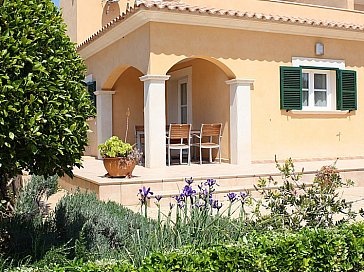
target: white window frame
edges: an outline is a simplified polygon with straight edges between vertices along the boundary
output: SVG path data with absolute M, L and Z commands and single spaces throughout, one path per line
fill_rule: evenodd
M 182 122 L 182 107 L 185 108 L 186 108 L 186 115 L 187 113 L 186 119 L 186 123 L 189 123 L 189 116 L 188 112 L 189 108 L 188 97 L 189 99 L 188 88 L 188 79 L 186 76 L 185 78 L 179 79 L 177 85 L 178 83 L 178 119 L 181 124 Z M 186 100 L 186 104 L 182 105 L 181 100 L 182 97 L 181 92 L 181 86 L 182 84 L 186 84 L 186 96 L 187 94 Z
M 306 73 L 309 75 L 308 90 L 309 93 L 308 106 L 302 106 L 302 110 L 313 111 L 330 111 L 335 109 L 336 95 L 335 96 L 336 90 L 336 86 L 335 82 L 336 78 L 336 72 L 334 76 L 332 71 L 328 70 L 310 69 L 303 69 L 302 74 Z M 325 106 L 315 106 L 314 96 L 314 92 L 317 91 L 321 91 L 314 88 L 314 75 L 316 74 L 325 74 L 326 76 L 326 93 L 327 105 Z
M 336 110 L 336 71 L 333 69 L 340 69 L 345 70 L 345 60 L 328 59 L 324 59 L 301 57 L 292 57 L 292 66 L 297 67 L 312 67 L 312 69 L 302 69 L 302 75 L 306 71 L 321 73 L 328 73 L 327 80 L 327 87 L 328 91 L 327 96 L 327 107 L 322 107 L 314 106 L 314 98 L 313 94 L 311 95 L 312 103 L 307 106 L 303 106 L 301 110 L 295 110 L 291 112 L 296 113 L 308 113 L 306 114 L 315 113 L 345 113 L 344 111 L 340 111 Z M 327 68 L 331 68 L 334 70 L 319 70 L 324 67 Z

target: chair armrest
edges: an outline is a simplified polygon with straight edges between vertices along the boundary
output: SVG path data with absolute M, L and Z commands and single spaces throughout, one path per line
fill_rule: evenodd
M 201 136 L 197 134 L 192 134 L 192 136 L 194 136 L 198 138 L 201 138 Z

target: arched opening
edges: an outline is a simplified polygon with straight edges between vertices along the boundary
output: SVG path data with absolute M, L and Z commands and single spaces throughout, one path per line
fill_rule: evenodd
M 114 93 L 112 101 L 112 127 L 113 135 L 115 135 L 131 144 L 135 144 L 135 126 L 143 125 L 144 121 L 143 108 L 144 108 L 143 87 L 143 82 L 138 78 L 144 74 L 137 69 L 131 66 L 125 67 L 125 69 L 121 69 L 122 73 L 117 77 L 113 85 L 109 88 L 116 92 Z M 112 76 L 115 76 L 114 71 Z
M 229 141 L 230 97 L 229 87 L 226 83 L 226 81 L 235 77 L 234 73 L 225 65 L 219 61 L 215 59 L 207 57 L 192 57 L 181 60 L 170 68 L 167 73 L 170 77 L 166 84 L 166 118 L 167 124 L 174 123 L 192 123 L 192 130 L 200 130 L 201 124 L 222 123 L 221 153 L 223 161 L 228 162 L 230 158 Z M 208 149 L 203 152 L 204 161 L 208 156 Z M 214 149 L 213 156 L 215 158 L 217 154 L 217 149 Z
M 102 22 L 102 26 L 106 25 L 107 24 L 120 15 L 120 7 L 118 1 L 112 2 L 114 1 L 105 1 L 105 3 L 103 9 Z

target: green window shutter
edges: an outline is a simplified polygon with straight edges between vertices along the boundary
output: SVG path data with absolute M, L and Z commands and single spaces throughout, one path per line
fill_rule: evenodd
M 92 101 L 94 106 L 96 107 L 96 97 L 94 93 L 96 90 L 96 81 L 86 82 L 88 93 L 89 91 L 90 98 Z
M 302 110 L 302 67 L 285 67 L 281 66 L 280 69 L 280 91 L 281 109 L 292 110 Z
M 337 70 L 337 110 L 357 110 L 357 86 L 356 71 L 348 70 Z

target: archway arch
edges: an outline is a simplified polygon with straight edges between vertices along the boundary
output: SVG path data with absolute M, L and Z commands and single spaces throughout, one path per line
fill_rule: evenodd
M 221 145 L 222 157 L 225 161 L 229 161 L 230 157 L 229 136 L 230 138 L 230 88 L 225 82 L 236 77 L 233 71 L 226 65 L 215 58 L 202 56 L 194 56 L 181 59 L 169 68 L 165 73 L 171 77 L 167 82 L 166 103 L 167 124 L 172 123 L 191 123 L 193 130 L 199 130 L 202 124 L 213 123 L 222 123 L 223 127 L 222 132 Z M 206 152 L 202 155 L 207 160 L 208 153 Z M 217 156 L 217 149 L 212 156 Z
M 144 120 L 143 110 L 144 106 L 143 82 L 138 78 L 144 75 L 139 69 L 129 65 L 122 65 L 113 70 L 104 84 L 104 90 L 112 90 L 115 92 L 112 100 L 112 133 L 122 139 L 132 144 L 135 144 L 135 126 L 144 124 Z
M 101 89 L 106 90 L 113 90 L 114 85 L 119 78 L 128 68 L 132 67 L 136 69 L 138 69 L 130 65 L 126 64 L 125 65 L 121 65 L 112 70 L 111 72 L 103 84 L 101 88 Z
M 107 2 L 104 4 L 102 18 L 102 26 L 106 25 L 114 19 L 118 17 L 121 13 L 120 7 L 118 2 L 105 1 Z
M 177 61 L 173 59 L 173 62 L 169 63 L 169 67 L 165 67 L 165 74 L 166 74 L 175 66 L 179 64 L 187 62 L 191 60 L 198 59 L 204 60 L 209 62 L 213 64 L 219 68 L 226 75 L 229 80 L 231 79 L 235 79 L 236 78 L 236 74 L 224 63 L 222 61 L 210 56 L 203 56 L 195 55 L 197 56 L 185 57 L 183 56 L 179 57 Z

